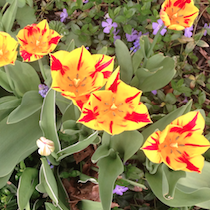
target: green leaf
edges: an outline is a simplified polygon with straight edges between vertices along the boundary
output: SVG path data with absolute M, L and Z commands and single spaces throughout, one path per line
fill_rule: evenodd
M 136 73 L 137 76 L 140 81 L 139 88 L 140 89 L 144 92 L 148 92 L 154 90 L 160 89 L 166 85 L 171 81 L 174 76 L 176 72 L 175 67 L 175 63 L 173 59 L 169 57 L 166 57 L 160 54 L 158 54 L 153 56 L 148 60 L 145 68 L 149 71 L 145 75 L 146 71 L 146 70 L 143 71 L 137 70 Z
M 100 202 L 97 202 L 89 200 L 81 200 L 78 205 L 79 205 L 79 209 L 86 210 L 103 210 L 102 206 Z
M 45 206 L 46 210 L 60 210 L 60 208 L 56 207 L 52 204 L 47 202 L 45 202 Z
M 165 102 L 171 104 L 172 104 L 176 103 L 177 99 L 176 98 L 172 93 L 168 93 L 167 95 L 166 93 Z
M 113 193 L 112 193 L 114 186 L 114 184 L 118 176 L 123 172 L 124 168 L 123 164 L 120 158 L 117 154 L 115 154 L 116 155 L 115 157 L 109 156 L 103 158 L 98 161 L 99 171 L 99 175 L 98 179 L 99 185 L 99 189 L 101 201 L 103 208 L 103 210 L 110 210 L 112 201 Z
M 11 111 L 15 109 L 16 107 L 20 105 L 21 101 L 21 99 L 19 99 L 14 96 L 6 96 L 1 98 L 0 99 L 0 121 L 2 120 L 9 115 Z
M 124 25 L 123 28 L 124 32 L 128 34 L 131 34 L 132 32 L 132 26 L 128 24 L 126 25 Z
M 47 94 L 43 102 L 43 104 L 39 123 L 41 128 L 43 132 L 43 136 L 48 139 L 53 141 L 55 146 L 55 152 L 58 152 L 61 148 L 60 149 L 60 144 L 57 132 L 56 124 L 55 109 L 55 91 L 52 89 L 50 89 Z
M 41 83 L 39 78 L 35 70 L 34 69 L 30 64 L 21 62 L 21 61 L 16 60 L 15 65 L 7 65 L 8 71 L 11 78 L 14 84 L 15 91 L 19 94 L 18 95 L 22 97 L 27 91 L 34 90 L 38 91 L 38 85 Z
M 167 199 L 169 199 L 174 197 L 175 190 L 177 183 L 179 179 L 186 176 L 186 173 L 183 171 L 174 171 L 170 169 L 164 164 L 162 164 L 163 179 L 162 178 L 163 182 L 162 186 L 163 196 Z
M 75 49 L 75 42 L 73 38 L 70 43 L 68 44 L 70 45 L 67 45 L 66 51 L 70 52 Z
M 6 73 L 4 71 L 0 70 L 0 86 L 5 89 L 5 90 L 9 92 L 13 92 L 9 84 L 9 83 Z
M 42 132 L 41 131 L 38 123 L 40 115 L 39 111 L 29 117 L 17 123 L 11 124 L 6 124 L 7 120 L 6 118 L 2 121 L 0 123 L 0 131 L 1 135 L 0 142 L 1 147 L 0 148 L 0 164 L 2 168 L 1 167 L 0 173 L 0 177 L 2 177 L 8 174 L 12 171 L 16 164 L 27 157 L 33 152 L 37 149 L 36 142 L 36 140 L 42 136 Z
M 26 3 L 31 7 L 33 7 L 33 0 L 26 0 Z
M 13 171 L 13 169 L 10 173 L 2 177 L 0 177 L 0 188 L 3 188 L 7 183 L 10 178 L 11 174 L 12 176 Z
M 188 54 L 188 53 L 192 52 L 196 45 L 194 42 L 195 41 L 191 42 L 188 42 L 185 48 L 185 53 Z
M 135 130 L 136 131 L 127 131 L 117 135 L 112 136 L 111 139 L 110 143 L 110 147 L 119 152 L 119 154 L 123 156 L 123 159 L 124 163 L 132 156 L 137 152 L 143 143 L 143 137 L 141 133 L 139 131 Z
M 97 54 L 105 54 L 106 56 L 107 51 L 107 47 L 105 46 L 103 47 L 99 50 L 98 50 Z
M 134 74 L 139 67 L 144 57 L 144 56 L 141 50 L 139 48 L 139 50 L 135 52 L 132 58 L 132 60 L 134 72 Z
M 186 105 L 182 106 L 179 108 L 170 113 L 156 122 L 149 126 L 145 129 L 143 130 L 142 135 L 144 136 L 144 140 L 145 140 L 157 129 L 159 129 L 161 131 L 169 124 L 178 117 L 184 114 L 185 114 L 190 111 L 192 103 L 192 100 L 190 100 Z
M 17 194 L 17 198 L 18 206 L 20 210 L 24 210 L 27 204 L 28 203 L 31 196 L 35 189 L 35 187 L 38 183 L 38 170 L 34 168 L 26 168 L 22 174 L 19 181 Z
M 201 103 L 201 105 L 205 102 L 206 98 L 206 95 L 204 91 L 203 90 L 200 94 L 199 92 L 198 99 L 200 105 Z
M 131 58 L 129 51 L 127 47 L 122 41 L 118 39 L 115 43 L 117 60 L 118 60 L 118 64 L 120 65 L 120 79 L 124 81 L 125 83 L 129 84 L 131 81 L 133 74 L 133 70 Z
M 53 174 L 52 170 L 49 165 L 46 158 L 41 158 L 42 164 L 43 169 L 42 167 L 45 182 L 44 186 L 46 191 L 51 199 L 56 203 L 57 206 L 58 203 L 58 190 L 56 180 Z
M 59 161 L 66 157 L 67 156 L 72 155 L 72 154 L 80 151 L 84 149 L 91 144 L 93 144 L 94 141 L 98 135 L 98 131 L 95 131 L 94 133 L 89 136 L 89 137 L 84 140 L 77 142 L 77 143 L 65 148 L 65 149 L 62 150 L 57 153 L 58 157 L 59 155 L 58 161 Z
M 147 55 L 150 49 L 150 44 L 151 46 L 149 39 L 149 37 L 145 35 L 143 35 L 140 37 L 140 41 L 138 42 L 140 42 L 140 46 L 141 46 L 140 50 L 142 50 L 142 52 L 145 58 L 148 57 L 145 55 Z
M 16 123 L 30 116 L 36 112 L 41 109 L 42 105 L 42 100 L 43 102 L 41 95 L 36 91 L 29 91 L 23 95 L 23 98 L 21 103 L 16 109 L 12 111 L 8 117 L 7 123 L 9 124 Z
M 210 163 L 209 163 L 205 161 L 204 167 L 201 173 L 186 172 L 186 177 L 184 178 L 180 178 L 178 182 L 174 191 L 174 197 L 168 197 L 166 198 L 163 196 L 164 192 L 162 191 L 163 181 L 163 176 L 162 167 L 159 167 L 157 173 L 153 175 L 146 173 L 146 178 L 153 192 L 160 201 L 169 206 L 177 207 L 192 206 L 198 206 L 202 208 L 209 209 L 210 209 L 210 200 L 209 196 L 210 190 L 209 173 L 210 167 Z M 175 179 L 176 173 L 176 172 L 175 172 L 174 177 Z M 170 172 L 174 174 L 174 171 Z M 180 176 L 180 174 L 177 175 Z
M 23 6 L 25 7 L 19 8 L 18 7 L 16 18 L 18 22 L 18 23 L 20 26 L 20 28 L 24 28 L 27 25 L 34 24 L 32 23 L 36 22 L 35 10 L 31 7 L 27 5 Z
M 16 16 L 17 9 L 18 7 L 17 2 L 18 4 L 18 0 L 14 0 L 13 2 L 6 11 L 3 16 L 1 21 L 6 32 L 9 33 L 11 30 L 13 26 Z
M 209 46 L 206 42 L 202 40 L 198 40 L 196 43 L 197 46 L 202 47 L 209 47 Z

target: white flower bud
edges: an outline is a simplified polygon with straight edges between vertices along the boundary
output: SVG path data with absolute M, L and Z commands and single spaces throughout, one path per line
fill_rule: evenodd
M 37 140 L 36 143 L 39 148 L 38 153 L 43 156 L 48 156 L 52 153 L 50 152 L 53 152 L 55 148 L 54 146 L 54 142 L 45 138 L 46 137 L 39 137 L 41 138 Z

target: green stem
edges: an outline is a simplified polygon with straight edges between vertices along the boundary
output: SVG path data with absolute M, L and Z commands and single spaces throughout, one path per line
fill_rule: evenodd
M 157 33 L 158 34 L 156 34 L 151 46 L 149 51 L 147 55 L 147 57 L 148 59 L 151 55 L 153 51 L 154 46 L 155 46 L 160 35 L 160 33 L 165 26 L 164 23 L 159 29 Z
M 41 59 L 39 59 L 38 62 L 40 69 L 42 75 L 45 81 L 46 81 L 47 77 L 46 77 L 43 64 Z

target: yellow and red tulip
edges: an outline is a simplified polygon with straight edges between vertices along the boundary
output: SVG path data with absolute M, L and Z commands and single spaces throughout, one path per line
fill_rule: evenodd
M 146 106 L 140 102 L 141 91 L 137 89 L 126 84 L 119 79 L 119 69 L 117 69 L 108 80 L 106 85 L 105 90 L 101 90 L 93 92 L 90 96 L 88 102 L 84 104 L 81 115 L 78 121 L 86 126 L 96 130 L 103 130 L 112 135 L 118 134 L 124 131 L 135 130 L 140 128 L 146 125 L 151 122 L 148 111 Z
M 155 163 L 159 163 L 163 162 L 169 167 L 174 170 L 193 171 L 200 173 L 203 167 L 204 163 L 204 157 L 200 154 L 203 154 L 210 146 L 209 141 L 202 135 L 205 124 L 205 121 L 199 111 L 193 111 L 179 117 L 170 124 L 162 131 L 157 131 L 150 135 L 144 144 L 141 149 L 142 149 L 150 161 Z
M 167 28 L 174 30 L 183 30 L 186 28 L 191 27 L 195 19 L 198 15 L 199 11 L 197 7 L 194 5 L 194 1 L 192 0 L 165 0 L 165 1 L 162 5 L 160 13 L 160 17 L 164 23 Z
M 29 25 L 20 30 L 18 34 L 17 35 L 18 40 L 21 46 L 20 47 L 20 54 L 23 59 L 23 61 L 27 61 L 29 62 L 37 60 L 48 54 L 54 50 L 62 36 L 60 35 L 55 31 L 50 29 L 46 19 L 40 22 L 41 23 Z
M 0 32 L 0 67 L 3 66 L 10 64 L 13 64 L 14 66 L 14 63 L 17 57 L 17 51 L 16 51 L 18 44 L 18 42 L 7 33 L 5 32 Z
M 88 101 L 91 92 L 98 90 L 106 84 L 107 78 L 109 78 L 113 70 L 114 63 L 114 59 L 109 56 L 97 54 L 93 56 L 86 48 L 82 46 L 82 47 L 76 49 L 70 52 L 64 51 L 59 51 L 55 53 L 51 54 L 51 66 L 52 84 L 52 88 L 59 92 L 65 97 L 72 100 L 74 104 L 81 108 L 82 108 L 84 103 Z

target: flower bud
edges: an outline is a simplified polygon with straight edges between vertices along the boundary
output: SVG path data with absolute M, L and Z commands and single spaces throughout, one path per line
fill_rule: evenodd
M 39 148 L 38 153 L 43 156 L 48 156 L 52 153 L 50 152 L 53 152 L 55 148 L 54 146 L 54 142 L 45 138 L 46 137 L 39 137 L 41 138 L 37 140 L 36 143 Z

